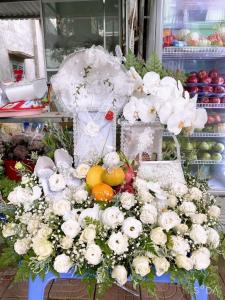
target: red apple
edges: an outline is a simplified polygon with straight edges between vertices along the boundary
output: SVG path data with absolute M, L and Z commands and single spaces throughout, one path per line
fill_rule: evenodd
M 198 93 L 199 89 L 197 86 L 192 86 L 194 87 L 187 87 L 188 92 L 193 93 Z
M 220 103 L 225 103 L 225 97 L 221 97 L 223 98 L 220 98 Z
M 224 78 L 220 76 L 219 77 L 213 78 L 212 81 L 213 84 L 217 84 L 222 85 L 224 82 Z
M 189 73 L 189 76 L 193 75 L 191 76 L 196 76 L 197 78 L 198 72 L 193 71 Z
M 216 123 L 220 123 L 221 121 L 221 116 L 218 114 L 214 115 L 215 124 Z
M 200 103 L 209 103 L 210 101 L 208 97 L 204 96 L 205 97 L 202 97 L 200 101 L 202 102 Z
M 215 116 L 209 115 L 208 118 L 207 122 L 208 124 L 212 124 L 216 121 L 213 120 L 215 120 L 214 117 Z
M 219 72 L 215 69 L 213 71 L 212 69 L 209 73 L 209 76 L 213 79 L 218 77 L 219 76 Z
M 187 79 L 187 83 L 198 83 L 198 79 L 196 75 L 189 75 Z
M 201 89 L 202 92 L 208 93 L 212 93 L 213 91 L 213 87 L 211 86 L 203 86 Z
M 221 99 L 218 97 L 211 97 L 210 100 L 211 103 L 221 103 Z
M 225 87 L 221 86 L 217 86 L 215 87 L 214 88 L 214 93 L 224 93 L 225 91 Z
M 200 70 L 198 73 L 198 77 L 200 80 L 204 78 L 208 77 L 208 72 L 205 70 Z
M 199 83 L 200 82 L 201 83 L 210 84 L 212 80 L 211 77 L 207 77 L 200 79 Z

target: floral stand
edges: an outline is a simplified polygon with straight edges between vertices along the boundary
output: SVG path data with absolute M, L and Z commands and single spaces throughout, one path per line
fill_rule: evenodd
M 46 275 L 44 280 L 42 280 L 38 275 L 33 282 L 32 278 L 31 277 L 29 281 L 28 300 L 44 300 L 44 294 L 45 288 L 49 282 L 53 280 L 58 278 L 53 273 L 49 272 Z M 207 288 L 202 286 L 200 287 L 197 281 L 195 284 L 195 297 L 192 297 L 192 299 L 201 300 L 207 300 L 208 298 L 208 293 Z M 154 282 L 157 283 L 170 283 L 170 274 L 165 274 L 161 276 L 155 276 Z M 60 275 L 60 279 L 81 279 L 81 277 L 73 274 L 74 273 L 61 273 Z

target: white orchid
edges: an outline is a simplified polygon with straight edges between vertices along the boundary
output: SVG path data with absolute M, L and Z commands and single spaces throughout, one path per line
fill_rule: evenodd
M 133 81 L 134 81 L 134 91 L 140 91 L 140 93 L 143 89 L 143 81 L 141 77 L 135 69 L 134 67 L 131 67 L 128 72 L 128 73 Z
M 158 73 L 154 72 L 148 72 L 144 75 L 143 79 L 143 83 L 144 85 L 143 89 L 146 94 L 155 94 L 160 83 L 160 77 Z

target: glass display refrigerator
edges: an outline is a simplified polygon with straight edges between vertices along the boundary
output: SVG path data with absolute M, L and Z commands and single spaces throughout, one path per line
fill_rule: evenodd
M 197 106 L 203 107 L 207 110 L 208 120 L 205 128 L 190 135 L 180 138 L 181 149 L 183 158 L 187 159 L 192 173 L 201 178 L 207 180 L 211 190 L 219 194 L 225 194 L 225 0 L 167 0 L 163 2 L 162 22 L 159 26 L 163 24 L 162 33 L 162 42 L 161 47 L 163 64 L 166 68 L 176 70 L 183 70 L 187 76 L 185 84 L 185 89 L 191 93 L 191 96 L 198 95 Z M 173 146 L 170 140 L 169 133 L 165 132 L 164 136 L 164 151 L 165 157 L 171 156 Z

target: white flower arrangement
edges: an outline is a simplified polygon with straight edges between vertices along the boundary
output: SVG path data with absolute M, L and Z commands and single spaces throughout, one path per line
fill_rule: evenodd
M 55 188 L 60 188 L 61 199 L 57 193 L 51 195 L 51 199 L 44 195 L 42 188 L 35 176 L 29 174 L 9 195 L 8 199 L 11 206 L 15 207 L 15 215 L 7 216 L 6 223 L 2 225 L 2 234 L 10 243 L 22 262 L 26 264 L 29 273 L 37 274 L 47 270 L 53 270 L 57 272 L 67 272 L 71 270 L 85 276 L 94 272 L 96 283 L 116 282 L 120 285 L 125 285 L 130 275 L 132 281 L 140 283 L 154 275 L 160 276 L 168 272 L 181 276 L 187 276 L 189 271 L 198 280 L 199 270 L 205 270 L 210 266 L 211 258 L 220 245 L 220 238 L 217 228 L 219 221 L 220 209 L 215 203 L 215 198 L 208 194 L 205 188 L 198 183 L 187 185 L 175 184 L 171 187 L 163 188 L 157 183 L 153 183 L 138 177 L 137 173 L 133 172 L 133 178 L 121 185 L 120 189 L 107 186 L 115 192 L 111 200 L 97 201 L 91 190 L 86 189 L 87 179 L 83 178 L 80 186 L 75 189 L 66 185 L 65 180 L 58 182 L 63 176 L 52 175 Z M 101 167 L 107 171 L 106 167 L 127 170 L 127 163 L 120 162 L 114 152 L 103 159 Z M 41 191 L 39 198 L 31 201 L 25 196 L 31 193 L 37 185 Z M 80 178 L 87 174 L 86 169 L 91 170 L 92 166 L 85 167 L 78 173 Z M 157 204 L 163 197 L 164 204 L 163 209 Z M 25 183 L 29 180 L 29 191 L 25 187 Z M 121 190 L 125 185 L 128 190 Z

